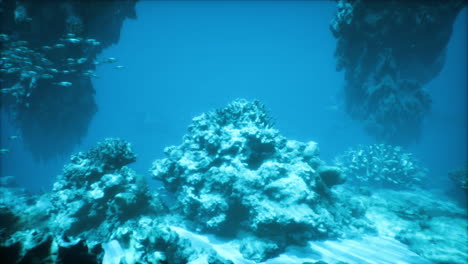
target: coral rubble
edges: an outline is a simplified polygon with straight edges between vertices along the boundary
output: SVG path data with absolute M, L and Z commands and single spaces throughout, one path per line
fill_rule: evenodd
M 369 196 L 363 196 L 356 199 L 362 199 L 366 205 L 367 209 L 366 216 L 374 222 L 379 233 L 383 236 L 393 237 L 405 244 L 414 252 L 423 257 L 435 263 L 442 264 L 446 263 L 461 264 L 465 263 L 468 256 L 468 246 L 466 242 L 468 238 L 466 227 L 467 219 L 466 209 L 460 208 L 444 197 L 440 197 L 424 190 L 410 191 L 381 190 L 375 192 Z M 355 196 L 359 196 L 357 192 Z
M 283 251 L 286 246 L 293 244 L 303 245 L 307 240 L 342 237 L 352 230 L 370 228 L 362 217 L 364 210 L 350 200 L 344 201 L 335 196 L 332 190 L 333 185 L 344 183 L 344 179 L 338 168 L 326 166 L 320 159 L 317 143 L 313 142 L 304 143 L 284 138 L 272 126 L 272 122 L 262 104 L 257 101 L 236 100 L 224 108 L 195 117 L 180 146 L 172 146 L 165 149 L 167 158 L 155 161 L 152 170 L 154 177 L 163 182 L 166 187 L 175 194 L 180 213 L 193 222 L 197 229 L 231 237 L 238 235 L 243 238 L 241 250 L 245 257 L 260 261 L 274 256 Z
M 459 11 L 466 5 L 466 1 L 430 1 L 420 0 L 414 1 L 394 0 L 384 1 L 362 0 L 339 0 L 336 13 L 329 27 L 337 40 L 335 55 L 337 63 L 337 70 L 344 70 L 346 79 L 345 92 L 346 109 L 351 117 L 362 122 L 369 133 L 382 141 L 393 144 L 406 144 L 418 139 L 423 119 L 430 109 L 431 99 L 428 93 L 422 87 L 439 74 L 443 66 L 446 47 L 452 32 L 452 25 Z

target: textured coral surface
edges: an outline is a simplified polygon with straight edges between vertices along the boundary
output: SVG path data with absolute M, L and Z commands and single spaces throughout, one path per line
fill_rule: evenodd
M 52 192 L 36 197 L 30 197 L 19 190 L 0 187 L 0 213 L 2 217 L 0 223 L 0 253 L 3 263 L 102 263 L 108 264 L 125 263 L 186 263 L 191 259 L 197 259 L 201 254 L 223 263 L 213 252 L 204 252 L 191 248 L 189 241 L 180 238 L 160 216 L 166 214 L 167 210 L 156 195 L 149 192 L 144 178 L 125 166 L 135 161 L 135 156 L 129 143 L 119 139 L 106 139 L 87 152 L 72 155 L 71 163 L 65 166 L 63 173 L 54 185 Z
M 166 158 L 155 161 L 151 170 L 155 178 L 162 182 L 164 187 L 152 192 L 148 187 L 145 178 L 126 166 L 137 160 L 129 142 L 109 137 L 88 151 L 73 155 L 54 185 L 52 191 L 39 195 L 32 195 L 11 186 L 11 178 L 0 178 L 0 259 L 5 263 L 102 263 L 106 264 L 169 263 L 213 264 L 244 263 L 314 263 L 369 264 L 378 261 L 385 263 L 463 263 L 466 258 L 466 211 L 444 197 L 414 188 L 414 172 L 420 171 L 409 154 L 391 146 L 378 145 L 346 152 L 351 163 L 338 167 L 326 165 L 320 158 L 317 143 L 288 140 L 275 129 L 264 105 L 259 102 L 238 99 L 224 108 L 208 112 L 194 118 L 181 145 L 165 148 Z M 358 165 L 365 166 L 368 180 L 362 181 L 361 170 L 348 169 Z M 405 190 L 394 191 L 395 185 L 399 188 L 411 186 Z M 166 199 L 162 199 L 162 192 L 168 193 Z M 347 174 L 350 182 L 344 185 Z M 396 174 L 391 166 L 400 170 Z M 374 177 L 383 177 L 378 182 Z
M 267 246 L 255 246 L 256 250 L 250 249 L 252 245 L 242 248 L 244 255 L 259 260 L 273 256 L 291 244 L 302 244 L 311 239 L 320 239 L 343 236 L 349 229 L 367 227 L 364 221 L 359 220 L 361 210 L 350 201 L 345 202 L 334 196 L 331 186 L 345 182 L 338 168 L 325 166 L 320 159 L 317 143 L 313 142 L 304 143 L 284 138 L 272 126 L 271 119 L 262 104 L 257 101 L 236 100 L 224 108 L 195 117 L 181 145 L 166 148 L 165 152 L 168 157 L 154 163 L 152 171 L 156 179 L 161 180 L 167 188 L 175 193 L 181 214 L 191 220 L 202 230 L 235 237 L 240 231 L 258 236 L 254 239 L 262 245 L 262 239 Z M 265 254 L 258 253 L 258 248 L 264 248 Z

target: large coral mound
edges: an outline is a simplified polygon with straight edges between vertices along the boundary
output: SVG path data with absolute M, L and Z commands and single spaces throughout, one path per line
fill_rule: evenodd
M 337 41 L 336 51 L 337 69 L 345 71 L 346 84 L 345 89 L 346 110 L 352 118 L 361 121 L 369 133 L 382 141 L 395 144 L 406 144 L 418 139 L 423 119 L 430 109 L 432 99 L 422 86 L 438 75 L 444 64 L 446 46 L 451 36 L 452 25 L 459 11 L 466 5 L 466 1 L 430 1 L 422 0 L 414 1 L 392 0 L 384 1 L 362 0 L 339 0 L 337 7 L 337 12 L 331 23 L 331 30 Z
M 342 236 L 354 228 L 368 227 L 364 221 L 359 220 L 364 210 L 350 201 L 344 202 L 336 197 L 331 189 L 334 185 L 343 183 L 344 179 L 338 168 L 325 166 L 319 158 L 319 151 L 316 142 L 304 143 L 284 138 L 272 126 L 272 122 L 263 105 L 257 101 L 236 100 L 224 108 L 195 117 L 180 146 L 172 146 L 165 149 L 167 158 L 155 161 L 152 170 L 154 177 L 163 182 L 166 187 L 175 194 L 180 213 L 195 224 L 201 230 L 213 232 L 221 235 L 234 236 L 240 233 L 248 240 L 250 235 L 256 236 L 256 246 L 247 241 L 241 249 L 244 256 L 258 261 L 277 254 L 289 244 L 304 244 L 307 240 Z

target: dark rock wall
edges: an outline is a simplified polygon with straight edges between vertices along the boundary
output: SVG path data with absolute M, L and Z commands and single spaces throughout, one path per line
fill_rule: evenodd
M 396 0 L 382 1 L 360 0 L 340 0 L 338 4 L 337 12 L 331 24 L 331 30 L 338 41 L 335 53 L 338 70 L 344 70 L 346 79 L 345 96 L 346 110 L 351 117 L 362 122 L 369 134 L 384 142 L 396 144 L 408 144 L 418 139 L 424 117 L 430 111 L 431 97 L 422 87 L 438 75 L 444 64 L 446 46 L 451 36 L 453 23 L 459 11 L 466 5 L 466 1 L 424 1 L 416 0 L 410 1 Z
M 94 60 L 103 49 L 119 41 L 121 27 L 125 18 L 136 18 L 135 9 L 136 0 L 118 1 L 59 1 L 7 0 L 0 2 L 1 39 L 1 60 L 0 67 L 2 83 L 1 104 L 8 112 L 15 125 L 20 128 L 24 142 L 36 158 L 46 159 L 59 155 L 68 155 L 86 133 L 89 124 L 97 109 L 94 97 L 95 91 L 91 81 L 97 64 Z

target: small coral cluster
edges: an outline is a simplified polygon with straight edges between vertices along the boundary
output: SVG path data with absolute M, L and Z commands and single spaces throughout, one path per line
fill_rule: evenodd
M 86 153 L 81 152 L 71 157 L 71 163 L 65 166 L 63 174 L 54 185 L 51 200 L 57 211 L 53 214 L 54 218 L 59 219 L 57 227 L 61 228 L 67 235 L 75 236 L 87 231 L 95 232 L 95 228 L 110 227 L 108 217 L 112 217 L 112 221 L 118 220 L 120 222 L 140 214 L 148 213 L 151 196 L 147 189 L 143 178 L 124 166 L 135 161 L 135 156 L 132 151 L 129 143 L 116 139 L 107 139 Z
M 342 155 L 338 156 L 335 160 L 336 165 L 342 169 L 344 174 L 347 176 L 350 182 L 356 182 L 377 187 L 394 188 L 407 188 L 421 184 L 426 174 L 426 169 L 419 166 L 412 154 L 404 152 L 401 147 L 382 144 L 372 144 L 374 145 L 360 146 L 348 150 Z
M 320 159 L 317 143 L 313 142 L 304 143 L 284 138 L 278 131 L 272 128 L 272 123 L 263 105 L 257 101 L 236 100 L 224 108 L 201 115 L 193 119 L 193 123 L 180 146 L 172 146 L 165 149 L 167 158 L 155 161 L 152 170 L 154 177 L 164 183 L 165 187 L 175 194 L 180 212 L 184 217 L 190 220 L 201 230 L 232 237 L 242 232 L 243 239 L 252 240 L 251 236 L 255 237 L 255 243 L 245 242 L 240 249 L 245 257 L 259 261 L 274 256 L 283 251 L 286 246 L 293 244 L 304 244 L 307 240 L 343 236 L 348 229 L 366 227 L 366 222 L 359 220 L 363 213 L 363 209 L 334 197 L 331 187 L 343 183 L 345 179 L 338 168 L 326 166 Z

